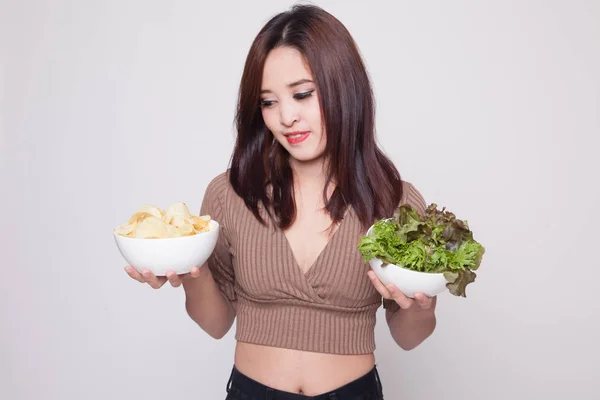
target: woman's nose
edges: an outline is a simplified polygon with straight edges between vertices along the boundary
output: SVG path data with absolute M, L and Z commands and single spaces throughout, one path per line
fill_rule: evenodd
M 294 123 L 298 121 L 299 117 L 298 109 L 297 105 L 293 104 L 293 102 L 280 102 L 280 121 L 284 126 L 291 127 Z

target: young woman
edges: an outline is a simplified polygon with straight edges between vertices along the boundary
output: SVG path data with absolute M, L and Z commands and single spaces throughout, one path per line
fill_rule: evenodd
M 158 289 L 168 280 L 172 286 L 184 285 L 187 314 L 214 339 L 224 337 L 237 317 L 235 362 L 227 388 L 227 399 L 363 399 L 383 399 L 382 390 L 374 360 L 374 331 L 376 312 L 383 302 L 391 335 L 402 349 L 411 349 L 423 342 L 435 329 L 435 299 L 418 294 L 411 300 L 393 287 L 385 287 L 373 274 L 356 249 L 360 238 L 377 219 L 391 216 L 399 204 L 409 203 L 423 213 L 426 205 L 416 188 L 400 178 L 400 174 L 375 143 L 373 95 L 368 76 L 352 36 L 336 18 L 318 7 L 302 5 L 275 16 L 262 29 L 251 46 L 242 76 L 236 120 L 238 134 L 230 168 L 209 182 L 200 213 L 210 215 L 221 224 L 219 241 L 207 265 L 180 276 L 155 277 L 148 271 L 138 272 L 126 266 L 129 276 Z

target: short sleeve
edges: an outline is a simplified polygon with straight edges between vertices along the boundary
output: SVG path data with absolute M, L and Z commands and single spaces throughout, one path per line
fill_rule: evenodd
M 420 215 L 424 215 L 427 208 L 427 205 L 421 193 L 409 182 L 403 181 L 403 195 L 401 200 L 400 205 L 408 204 L 412 206 Z M 383 299 L 383 308 L 393 313 L 399 308 L 398 304 L 393 300 Z
M 213 252 L 207 261 L 207 265 L 211 272 L 214 279 L 221 291 L 230 302 L 236 301 L 237 297 L 235 291 L 235 277 L 230 246 L 230 242 L 227 237 L 227 229 L 229 229 L 226 210 L 226 193 L 228 182 L 225 174 L 221 174 L 215 178 L 208 184 L 202 203 L 200 213 L 202 215 L 210 215 L 211 219 L 219 223 L 219 234 L 216 246 Z
M 417 210 L 420 215 L 424 215 L 427 205 L 421 193 L 411 183 L 404 181 L 403 184 L 403 194 L 400 205 L 407 204 L 411 205 L 415 209 Z

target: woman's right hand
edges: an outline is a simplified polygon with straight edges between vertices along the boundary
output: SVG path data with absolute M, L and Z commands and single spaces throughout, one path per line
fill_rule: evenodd
M 141 283 L 146 283 L 154 289 L 160 289 L 168 280 L 172 287 L 179 287 L 183 282 L 200 277 L 200 269 L 197 267 L 193 267 L 189 273 L 178 275 L 173 271 L 167 271 L 166 276 L 155 276 L 150 270 L 144 270 L 140 273 L 130 265 L 125 267 L 125 270 L 130 277 Z

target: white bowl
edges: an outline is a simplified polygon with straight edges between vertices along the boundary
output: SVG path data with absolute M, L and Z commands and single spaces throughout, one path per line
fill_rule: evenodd
M 442 273 L 435 273 L 421 272 L 407 269 L 399 265 L 393 264 L 389 264 L 382 268 L 383 261 L 374 257 L 369 262 L 371 268 L 375 273 L 381 282 L 386 285 L 393 284 L 404 294 L 408 297 L 414 298 L 414 293 L 422 293 L 430 297 L 435 296 L 447 290 L 447 280 Z M 371 233 L 372 227 L 368 230 L 367 235 Z
M 145 269 L 149 269 L 157 276 L 164 276 L 169 269 L 178 274 L 188 273 L 195 266 L 200 267 L 208 260 L 216 245 L 220 227 L 218 221 L 210 220 L 210 231 L 198 233 L 194 235 L 174 238 L 147 239 L 126 237 L 113 233 L 117 247 L 126 262 L 140 272 Z

